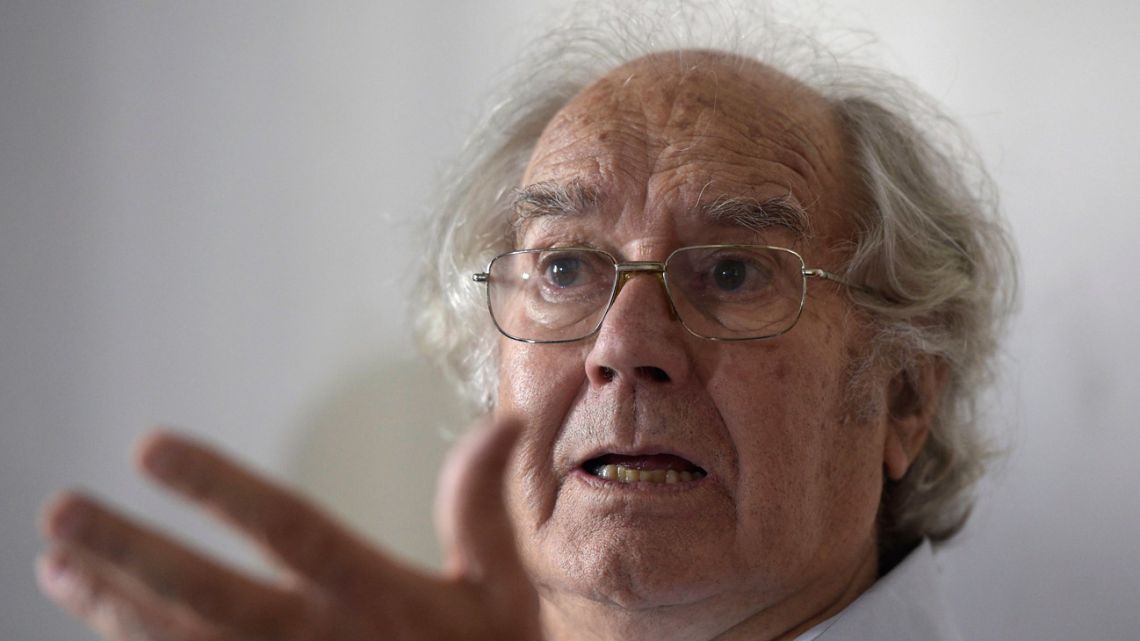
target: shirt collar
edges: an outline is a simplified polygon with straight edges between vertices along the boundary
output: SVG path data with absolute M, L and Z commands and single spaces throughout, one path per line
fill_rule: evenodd
M 904 559 L 841 612 L 797 637 L 794 641 L 864 641 L 868 639 L 879 641 L 961 641 L 961 637 L 953 623 L 939 584 L 938 571 L 930 541 L 925 540 Z

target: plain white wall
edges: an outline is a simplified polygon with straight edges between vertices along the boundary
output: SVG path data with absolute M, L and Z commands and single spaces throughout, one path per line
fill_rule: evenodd
M 238 541 L 139 482 L 128 469 L 128 447 L 149 424 L 182 425 L 324 501 L 340 516 L 418 563 L 435 562 L 429 503 L 446 432 L 461 423 L 410 346 L 404 298 L 411 287 L 415 221 L 425 212 L 436 173 L 458 146 L 490 83 L 511 59 L 544 3 L 436 2 L 413 3 L 0 3 L 0 639 L 94 639 L 35 593 L 30 567 L 40 546 L 34 524 L 39 503 L 57 487 L 84 486 L 257 571 L 253 557 Z M 1140 237 L 1140 129 L 1135 123 L 1140 107 L 1140 8 L 1128 2 L 851 2 L 831 3 L 840 19 L 879 33 L 883 60 L 941 99 L 974 135 L 999 184 L 1023 260 L 1023 305 L 1007 345 L 1004 374 L 990 413 L 1013 447 L 1009 460 L 986 482 L 976 516 L 961 539 L 941 554 L 952 600 L 970 639 L 1140 638 L 1140 451 L 1136 274 L 1134 248 Z

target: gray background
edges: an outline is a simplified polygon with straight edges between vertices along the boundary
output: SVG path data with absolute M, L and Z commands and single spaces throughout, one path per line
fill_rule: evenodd
M 34 522 L 40 502 L 60 486 L 87 487 L 256 572 L 260 568 L 240 541 L 136 480 L 127 462 L 131 442 L 155 422 L 183 426 L 328 503 L 331 510 L 408 558 L 435 563 L 429 504 L 447 431 L 463 424 L 410 346 L 404 299 L 418 248 L 411 242 L 442 163 L 456 150 L 485 95 L 551 1 L 535 2 L 25 2 L 1 0 L 0 22 L 0 639 L 19 641 L 94 638 L 35 593 L 31 565 L 40 545 Z M 1140 163 L 1140 5 L 1133 2 L 828 2 L 839 21 L 880 33 L 882 60 L 940 98 L 974 135 L 999 184 L 1023 257 L 1023 306 L 1007 343 L 1003 377 L 988 409 L 1013 453 L 988 481 L 972 525 L 940 558 L 961 624 L 970 639 L 1140 638 L 1140 454 L 1136 270 Z

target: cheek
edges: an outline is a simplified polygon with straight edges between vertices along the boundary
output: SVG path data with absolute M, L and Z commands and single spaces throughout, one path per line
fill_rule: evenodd
M 522 419 L 526 424 L 528 434 L 535 429 L 560 422 L 585 381 L 584 357 L 579 346 L 572 345 L 533 345 L 502 339 L 500 350 L 498 395 L 495 411 L 496 416 Z
M 812 368 L 801 354 L 775 350 L 727 370 L 748 373 L 725 377 L 712 386 L 715 401 L 737 449 L 740 462 L 740 478 L 738 483 L 743 500 L 741 505 L 744 516 L 772 522 L 773 510 L 794 514 L 806 498 L 805 493 L 820 468 L 824 437 L 831 400 L 819 380 L 812 375 Z
M 495 415 L 500 418 L 510 417 L 523 421 L 524 429 L 516 450 L 508 487 L 510 501 L 517 523 L 524 527 L 537 527 L 552 510 L 557 484 L 553 463 L 554 446 L 567 413 L 580 392 L 585 379 L 582 349 L 573 345 L 531 345 L 505 339 L 500 348 L 499 384 Z
M 812 549 L 803 542 L 815 538 L 820 544 L 838 528 L 865 529 L 873 517 L 878 488 L 875 424 L 854 424 L 845 419 L 847 354 L 840 346 L 832 345 L 826 336 L 794 343 L 792 334 L 777 348 L 730 352 L 710 380 L 710 391 L 739 452 L 738 508 L 746 529 L 772 545 L 791 536 L 792 549 Z

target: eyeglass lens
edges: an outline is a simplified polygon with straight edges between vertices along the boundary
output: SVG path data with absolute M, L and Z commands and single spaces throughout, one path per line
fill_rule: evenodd
M 790 250 L 759 246 L 699 246 L 677 249 L 665 263 L 665 280 L 668 293 L 682 323 L 692 332 L 703 337 L 734 340 L 772 336 L 788 330 L 799 315 L 804 293 L 803 261 Z M 607 253 L 589 249 L 572 248 L 566 249 L 522 250 L 496 257 L 489 268 L 488 295 L 492 316 L 503 333 L 515 339 L 535 341 L 569 341 L 587 337 L 599 328 L 619 282 L 615 260 Z

